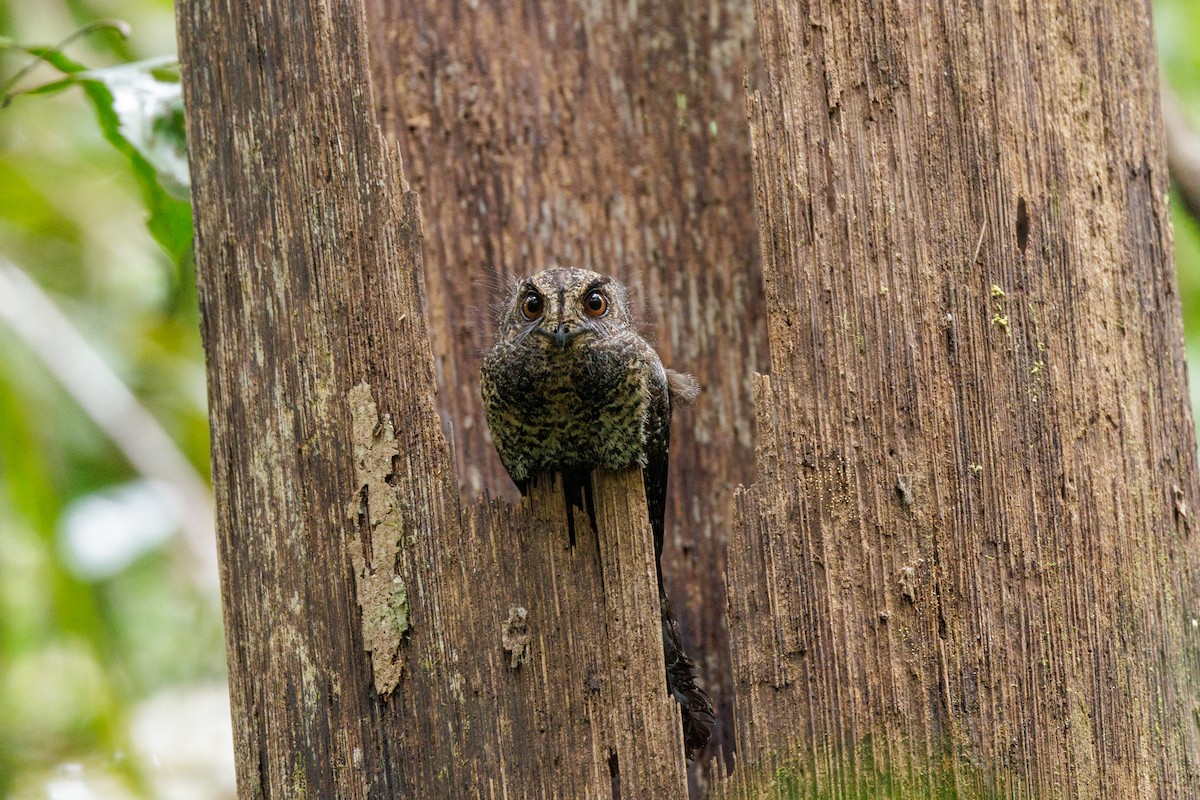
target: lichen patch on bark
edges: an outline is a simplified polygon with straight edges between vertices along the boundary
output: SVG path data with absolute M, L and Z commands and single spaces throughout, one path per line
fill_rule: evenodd
M 528 615 L 527 609 L 521 606 L 511 606 L 508 617 L 502 626 L 502 646 L 510 655 L 509 665 L 510 669 L 517 669 L 528 660 L 530 636 L 527 619 Z
M 395 488 L 387 482 L 393 471 L 393 458 L 399 455 L 393 422 L 389 414 L 380 418 L 369 384 L 361 383 L 351 389 L 349 397 L 356 482 L 348 506 L 350 518 L 356 521 L 350 547 L 355 576 L 357 602 L 360 607 L 364 648 L 371 652 L 375 687 L 380 694 L 390 694 L 400 682 L 404 664 L 401 649 L 404 637 L 412 627 L 407 589 L 402 577 L 393 573 L 402 545 L 400 508 L 397 502 Z

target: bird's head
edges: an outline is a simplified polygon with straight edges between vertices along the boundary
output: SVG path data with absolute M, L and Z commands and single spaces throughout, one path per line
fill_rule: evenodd
M 498 340 L 514 343 L 529 340 L 528 344 L 540 343 L 542 347 L 566 352 L 576 340 L 594 336 L 604 336 L 616 331 L 636 329 L 628 307 L 625 288 L 617 281 L 595 272 L 574 268 L 551 268 L 538 273 L 517 283 L 510 297 L 501 310 Z

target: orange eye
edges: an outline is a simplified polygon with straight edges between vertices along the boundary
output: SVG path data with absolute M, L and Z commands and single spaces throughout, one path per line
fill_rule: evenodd
M 602 317 L 608 312 L 608 301 L 604 294 L 598 289 L 593 289 L 587 293 L 584 299 L 584 307 L 587 314 L 593 317 Z
M 540 317 L 544 309 L 544 303 L 542 297 L 535 292 L 531 291 L 524 298 L 521 305 L 521 312 L 526 319 L 532 321 Z

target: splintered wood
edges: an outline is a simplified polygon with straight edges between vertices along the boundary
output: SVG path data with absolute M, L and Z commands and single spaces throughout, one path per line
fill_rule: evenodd
M 595 475 L 595 522 L 578 509 L 567 511 L 560 482 L 537 484 L 518 506 L 499 500 L 464 509 L 465 527 L 449 538 L 446 530 L 422 531 L 419 520 L 405 520 L 397 509 L 406 505 L 392 469 L 397 448 L 390 419 L 378 417 L 366 383 L 351 390 L 359 488 L 350 501 L 358 522 L 352 546 L 365 646 L 371 649 L 376 692 L 403 696 L 401 726 L 431 726 L 421 754 L 427 774 L 411 776 L 409 786 L 455 787 L 466 797 L 492 781 L 516 794 L 537 792 L 560 797 L 686 797 L 678 705 L 665 692 L 655 564 L 640 469 Z M 402 620 L 398 620 L 394 586 L 417 587 L 422 602 L 411 605 L 405 588 Z M 566 514 L 574 513 L 575 544 L 571 546 Z M 442 741 L 446 761 L 433 755 Z M 410 763 L 417 753 L 396 753 Z M 423 587 L 438 587 L 436 598 Z M 401 638 L 411 629 L 413 643 Z

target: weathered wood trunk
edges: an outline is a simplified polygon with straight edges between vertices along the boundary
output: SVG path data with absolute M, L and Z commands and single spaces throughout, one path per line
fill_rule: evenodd
M 1172 264 L 1164 162 L 1149 5 L 1081 2 L 950 4 L 760 2 L 757 7 L 765 75 L 752 107 L 757 202 L 761 225 L 772 373 L 758 382 L 759 482 L 740 498 L 729 562 L 730 623 L 737 693 L 740 789 L 820 796 L 1200 797 L 1200 679 L 1196 443 L 1187 398 L 1181 319 Z
M 439 427 L 433 362 L 424 315 L 420 212 L 414 193 L 403 191 L 400 160 L 384 146 L 371 104 L 361 9 L 355 2 L 297 2 L 286 9 L 195 0 L 178 7 L 197 233 L 196 250 L 208 368 L 221 566 L 239 787 L 242 797 L 684 797 L 686 786 L 678 708 L 666 694 L 652 542 L 639 472 L 597 476 L 595 526 L 577 519 L 575 545 L 569 548 L 561 489 L 541 485 L 522 503 L 460 504 L 450 449 Z
M 716 789 L 729 795 L 1190 797 L 1198 794 L 1200 593 L 1193 513 L 1199 497 L 1167 223 L 1148 10 L 1060 0 L 1030 9 L 1008 0 L 983 8 L 758 2 L 764 73 L 750 104 L 755 157 L 751 181 L 740 76 L 758 62 L 748 9 L 731 3 L 630 5 L 389 4 L 307 0 L 279 8 L 183 0 L 178 11 L 189 133 L 239 785 L 244 797 L 682 797 L 685 787 L 677 711 L 663 689 L 652 557 L 640 483 L 633 472 L 599 478 L 596 530 L 581 520 L 571 549 L 560 496 L 547 485 L 519 504 L 459 499 L 506 485 L 484 432 L 474 387 L 490 290 L 480 265 L 502 277 L 568 261 L 639 278 L 668 364 L 698 373 L 708 390 L 675 439 L 667 562 L 670 587 L 729 722 L 721 616 L 725 533 L 738 747 L 736 774 Z M 733 504 L 733 484 L 753 476 L 748 380 L 759 361 L 764 298 L 771 376 L 757 380 L 758 481 Z M 429 207 L 429 227 L 375 121 L 394 136 Z M 757 276 L 751 194 L 760 214 L 765 292 Z

